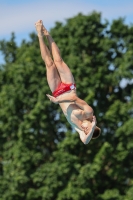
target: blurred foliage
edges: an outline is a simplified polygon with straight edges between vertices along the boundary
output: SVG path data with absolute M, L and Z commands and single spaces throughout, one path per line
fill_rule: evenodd
M 90 199 L 95 200 L 132 200 L 133 188 L 133 88 L 133 26 L 129 26 L 125 24 L 123 19 L 114 20 L 110 25 L 108 21 L 102 22 L 101 14 L 94 12 L 88 15 L 79 14 L 73 18 L 67 19 L 65 24 L 57 22 L 50 32 L 60 48 L 64 60 L 70 67 L 76 80 L 78 96 L 86 101 L 93 107 L 98 123 L 102 130 L 101 138 L 91 141 L 88 145 L 84 145 L 80 140 L 78 134 L 73 132 L 58 106 L 50 103 L 46 96 L 49 91 L 46 78 L 46 71 L 44 63 L 41 59 L 38 39 L 35 33 L 30 33 L 30 41 L 23 40 L 19 48 L 15 41 L 15 35 L 12 33 L 10 41 L 0 41 L 0 48 L 5 60 L 5 64 L 0 64 L 0 200 L 86 200 Z M 122 86 L 123 80 L 126 80 Z

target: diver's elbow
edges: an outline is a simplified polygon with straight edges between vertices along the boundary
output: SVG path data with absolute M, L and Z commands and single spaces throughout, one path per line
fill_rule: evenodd
M 89 143 L 83 142 L 84 145 L 87 145 Z
M 83 141 L 84 145 L 86 145 L 90 142 L 84 142 Z
M 82 139 L 83 144 L 86 145 L 91 141 L 89 140 L 86 139 L 86 137 L 83 141 Z

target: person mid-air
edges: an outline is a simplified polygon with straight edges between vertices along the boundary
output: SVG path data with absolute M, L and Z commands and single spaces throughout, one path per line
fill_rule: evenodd
M 67 65 L 63 60 L 60 54 L 60 53 L 59 49 L 51 36 L 44 26 L 42 20 L 38 20 L 35 24 L 38 36 L 41 54 L 43 60 L 44 60 L 46 67 L 48 85 L 52 93 L 52 96 L 48 94 L 47 95 L 48 98 L 54 103 L 59 104 L 64 114 L 68 121 L 71 125 L 79 134 L 81 141 L 85 144 L 89 144 L 90 140 L 99 137 L 101 131 L 99 127 L 96 126 L 96 117 L 94 116 L 93 109 L 83 100 L 78 97 L 76 93 L 76 86 L 73 75 L 72 74 L 69 67 Z M 46 37 L 49 43 L 50 51 L 49 50 L 44 41 L 44 36 Z M 52 53 L 53 58 L 52 60 L 51 54 Z

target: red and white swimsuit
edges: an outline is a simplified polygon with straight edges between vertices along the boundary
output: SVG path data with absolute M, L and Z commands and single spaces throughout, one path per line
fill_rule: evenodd
M 55 98 L 56 97 L 66 92 L 71 90 L 76 89 L 76 84 L 73 83 L 69 84 L 63 83 L 61 82 L 58 87 L 52 94 Z

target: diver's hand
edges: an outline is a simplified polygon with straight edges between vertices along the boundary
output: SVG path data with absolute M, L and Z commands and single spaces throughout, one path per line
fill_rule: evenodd
M 49 98 L 49 100 L 56 104 L 58 104 L 59 103 L 57 98 L 54 97 L 48 94 L 45 95 Z
M 93 132 L 96 126 L 97 120 L 96 122 L 96 117 L 94 115 L 91 122 L 91 126 L 84 127 L 82 124 L 81 127 L 86 135 L 92 130 Z

